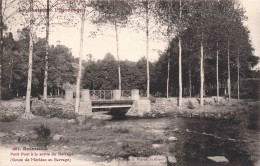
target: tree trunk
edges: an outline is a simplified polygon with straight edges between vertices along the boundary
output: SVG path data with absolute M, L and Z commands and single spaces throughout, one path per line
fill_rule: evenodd
M 179 45 L 178 43 L 179 47 L 179 106 L 181 109 L 182 105 L 182 52 L 181 41 L 181 37 L 179 37 Z
M 119 85 L 119 89 L 121 92 L 121 75 L 120 66 L 119 51 L 119 42 L 118 33 L 117 24 L 116 20 L 114 24 L 115 26 L 116 40 L 117 55 L 118 65 L 118 73 Z
M 239 56 L 239 52 L 238 50 L 238 54 L 237 65 L 237 75 L 238 79 L 237 77 L 238 87 L 237 91 L 238 99 L 239 101 L 240 97 L 240 65 Z
M 85 17 L 85 13 L 83 12 L 82 14 L 81 21 L 80 38 L 80 42 L 79 59 L 79 69 L 77 79 L 76 85 L 76 89 L 75 106 L 75 113 L 79 113 L 80 97 L 80 86 L 81 82 L 82 68 L 82 60 L 83 46 L 83 42 L 84 36 L 83 38 L 84 32 Z
M 47 6 L 46 21 L 47 22 L 46 25 L 46 45 L 45 64 L 44 79 L 44 83 L 43 98 L 46 99 L 47 99 L 47 88 L 48 72 L 48 61 L 49 45 L 49 0 L 47 0 Z
M 229 41 L 229 37 L 228 40 L 228 92 L 229 102 L 231 99 L 231 84 L 230 69 L 230 56 Z
M 23 116 L 22 117 L 26 119 L 30 119 L 33 118 L 33 115 L 31 114 L 30 107 L 31 88 L 32 78 L 32 67 L 33 49 L 33 32 L 34 24 L 33 11 L 31 11 L 30 14 L 30 24 L 29 31 L 30 29 L 29 35 L 30 39 L 29 44 L 29 56 L 28 73 L 27 86 L 26 99 L 25 112 Z M 30 0 L 30 9 L 33 9 L 33 0 Z
M 60 96 L 60 91 L 59 87 L 57 88 L 58 94 L 56 95 Z
M 192 95 L 192 86 L 191 73 L 191 68 L 189 63 L 189 97 L 193 96 Z
M 1 83 L 2 67 L 2 63 L 3 51 L 3 22 L 2 7 L 2 0 L 0 0 L 0 102 L 1 100 L 1 96 L 2 92 L 1 94 L 2 89 L 1 86 L 2 88 Z
M 216 74 L 217 88 L 217 104 L 219 104 L 219 54 L 218 45 L 218 41 L 217 43 L 217 51 L 216 66 Z
M 11 62 L 10 73 L 9 80 L 9 84 L 8 87 L 10 91 L 11 89 L 12 80 L 13 72 L 13 55 L 11 55 Z
M 182 53 L 181 40 L 180 31 L 178 35 L 179 43 L 178 41 L 179 53 L 179 108 L 183 107 L 182 106 Z M 182 8 L 181 4 L 181 0 L 179 1 L 180 5 L 179 18 L 179 27 L 181 24 L 182 11 L 181 6 Z
M 204 97 L 203 99 L 204 91 L 204 73 L 203 58 L 203 45 L 201 41 L 201 52 L 200 67 L 200 80 L 201 84 L 200 91 L 200 106 L 202 107 L 204 104 Z
M 146 1 L 146 55 L 147 59 L 146 57 L 147 61 L 147 97 L 151 96 L 150 95 L 150 81 L 149 66 L 149 15 L 148 11 L 149 13 L 148 8 L 149 6 L 148 5 L 149 1 L 147 0 Z
M 167 99 L 169 96 L 169 84 L 170 70 L 170 55 L 168 58 L 168 67 L 167 72 L 168 70 L 167 77 Z M 169 54 L 170 54 L 170 53 L 169 52 Z

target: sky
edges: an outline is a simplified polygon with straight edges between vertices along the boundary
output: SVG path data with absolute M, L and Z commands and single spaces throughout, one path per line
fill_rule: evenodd
M 248 19 L 245 23 L 246 27 L 247 25 L 249 29 L 251 34 L 250 35 L 252 42 L 253 46 L 255 49 L 254 55 L 258 56 L 260 59 L 260 0 L 240 0 L 242 4 L 246 11 L 246 16 L 247 14 Z M 256 68 L 260 69 L 260 64 L 258 64 Z
M 112 26 L 105 26 L 105 30 L 102 31 L 106 35 L 102 35 L 100 31 L 95 37 L 89 37 L 90 31 L 95 31 L 96 27 L 91 24 L 86 23 L 84 34 L 83 59 L 87 59 L 87 54 L 91 54 L 95 60 L 99 59 L 103 59 L 106 53 L 112 53 L 116 58 L 116 46 L 115 31 Z M 132 61 L 136 61 L 140 59 L 146 55 L 146 38 L 145 31 L 138 31 L 131 28 L 119 28 L 119 54 L 121 61 L 126 59 Z M 80 33 L 79 28 L 63 28 L 65 27 L 59 28 L 58 27 L 53 29 L 54 33 L 50 34 L 50 44 L 57 44 L 57 41 L 60 41 L 60 43 L 72 48 L 72 52 L 73 56 L 78 57 L 79 53 L 79 45 Z M 149 58 L 151 61 L 155 61 L 159 58 L 159 53 L 166 48 L 166 43 L 161 40 L 155 40 L 157 41 L 150 40 Z
M 93 60 L 104 59 L 105 54 L 109 52 L 116 56 L 116 47 L 115 32 L 113 26 L 104 26 L 103 31 L 106 35 L 97 34 L 96 37 L 89 37 L 90 32 L 96 31 L 96 27 L 90 23 L 86 22 L 85 27 L 83 51 L 83 59 L 87 60 L 87 54 L 92 54 Z M 146 39 L 145 32 L 141 30 L 141 31 L 134 30 L 133 28 L 120 28 L 119 31 L 119 50 L 120 60 L 125 60 L 136 61 L 140 59 L 146 55 Z M 244 23 L 249 29 L 251 33 L 250 36 L 255 50 L 254 54 L 260 58 L 260 18 L 260 0 L 239 0 L 246 11 L 246 15 L 248 16 L 248 20 Z M 78 57 L 79 55 L 80 36 L 80 32 L 78 27 L 72 27 L 57 26 L 51 27 L 50 38 L 50 44 L 56 45 L 57 43 L 65 45 L 71 49 L 73 56 Z M 161 53 L 166 49 L 167 45 L 167 41 L 157 40 L 150 40 L 149 53 L 149 61 L 156 61 Z M 37 36 L 40 37 L 45 37 L 45 33 L 38 33 Z M 260 68 L 260 64 L 258 64 L 259 69 Z

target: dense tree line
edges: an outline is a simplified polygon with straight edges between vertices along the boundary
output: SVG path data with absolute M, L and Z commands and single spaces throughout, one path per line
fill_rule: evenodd
M 2 95 L 3 99 L 8 99 L 15 96 L 25 96 L 26 92 L 27 75 L 28 65 L 29 30 L 25 28 L 19 32 L 19 39 L 15 41 L 11 32 L 4 39 L 4 50 L 2 66 Z M 71 54 L 70 49 L 63 45 L 58 45 L 56 46 L 49 46 L 49 65 L 48 92 L 53 94 L 58 93 L 58 90 L 62 90 L 62 85 L 67 82 L 72 84 L 75 83 L 75 72 L 77 68 L 75 64 L 74 58 Z M 32 96 L 36 96 L 43 93 L 43 85 L 45 66 L 44 62 L 45 56 L 45 39 L 40 38 L 35 41 L 34 47 L 32 75 Z

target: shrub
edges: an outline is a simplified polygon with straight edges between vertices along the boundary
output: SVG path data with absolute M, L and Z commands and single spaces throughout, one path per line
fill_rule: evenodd
M 42 116 L 48 118 L 53 118 L 55 117 L 63 119 L 75 119 L 76 115 L 74 112 L 66 111 L 68 112 L 63 112 L 62 108 L 52 107 L 43 106 L 39 106 L 32 110 L 32 112 L 34 115 Z
M 195 109 L 195 107 L 191 101 L 189 100 L 187 104 L 187 108 L 191 109 Z
M 9 114 L 4 114 L 0 117 L 0 121 L 3 122 L 10 122 L 16 120 L 18 117 L 18 115 L 12 114 L 7 115 Z
M 34 127 L 34 131 L 35 131 L 38 137 L 39 138 L 48 139 L 50 137 L 51 131 L 48 127 L 42 124 L 40 126 L 36 127 Z

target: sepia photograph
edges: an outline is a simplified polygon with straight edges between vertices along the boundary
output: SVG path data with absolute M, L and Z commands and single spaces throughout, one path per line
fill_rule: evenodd
M 255 0 L 0 0 L 0 149 L 0 166 L 260 166 L 260 13 L 260 0 Z

